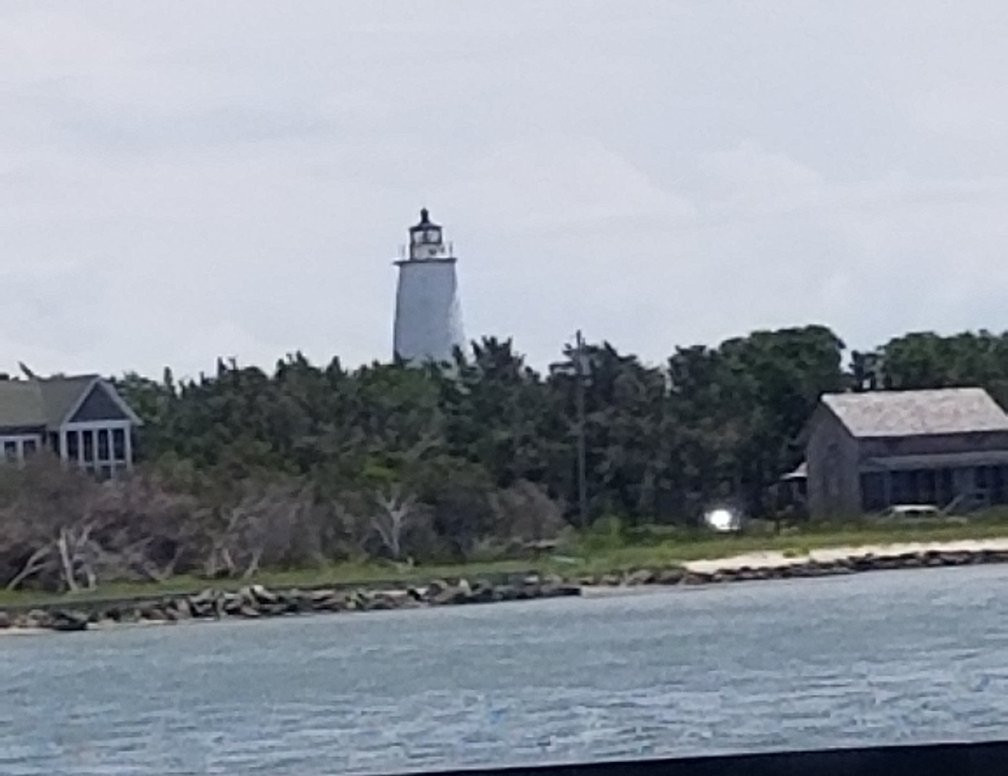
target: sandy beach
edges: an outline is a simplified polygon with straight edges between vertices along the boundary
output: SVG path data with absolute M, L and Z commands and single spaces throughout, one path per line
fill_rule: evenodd
M 931 552 L 954 553 L 960 552 L 975 553 L 986 551 L 1008 552 L 1008 538 L 929 542 L 918 542 L 832 547 L 813 550 L 807 554 L 787 555 L 779 551 L 766 551 L 746 553 L 717 559 L 692 561 L 684 564 L 685 569 L 693 572 L 710 574 L 720 571 L 734 571 L 743 568 L 777 568 L 813 562 L 827 563 L 854 557 L 868 557 L 885 558 L 917 553 Z

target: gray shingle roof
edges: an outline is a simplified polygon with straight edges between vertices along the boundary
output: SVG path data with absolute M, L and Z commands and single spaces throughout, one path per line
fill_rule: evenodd
M 0 381 L 0 428 L 48 427 L 53 428 L 57 427 L 96 379 L 96 374 L 41 379 Z
M 78 375 L 40 379 L 38 382 L 46 412 L 47 423 L 54 427 L 60 424 L 73 407 L 83 398 L 83 394 L 94 382 L 100 376 L 93 375 Z
M 913 391 L 884 391 L 823 395 L 822 401 L 840 420 L 855 437 L 891 437 L 995 431 L 1008 431 L 1008 416 L 982 388 L 951 388 Z
M 31 427 L 38 427 L 45 426 L 47 422 L 46 414 L 40 390 L 36 381 L 9 380 L 0 382 L 0 428 Z

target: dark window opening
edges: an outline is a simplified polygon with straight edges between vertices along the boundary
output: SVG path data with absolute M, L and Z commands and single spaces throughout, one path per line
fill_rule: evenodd
M 77 460 L 79 455 L 79 434 L 75 431 L 71 431 L 66 434 L 67 453 L 68 459 Z
M 98 460 L 108 460 L 110 447 L 109 442 L 109 429 L 99 429 L 97 432 Z
M 126 457 L 125 450 L 125 431 L 120 428 L 112 430 L 113 454 L 113 459 L 120 461 L 124 461 Z
M 922 503 L 929 504 L 934 504 L 936 497 L 936 472 L 933 470 L 921 470 L 917 476 L 917 482 L 919 497 Z
M 93 462 L 95 460 L 94 441 L 93 435 L 90 431 L 82 432 L 83 438 L 83 460 L 87 463 Z
M 902 504 L 911 503 L 914 494 L 913 481 L 913 473 L 905 471 L 895 471 L 890 474 L 891 480 L 891 485 L 892 503 L 897 504 Z
M 1006 467 L 1002 466 L 992 467 L 991 474 L 992 474 L 991 491 L 991 502 L 995 504 L 1004 504 L 1006 501 L 1006 480 L 1008 480 L 1006 476 Z
M 953 470 L 946 468 L 938 471 L 937 494 L 937 498 L 939 505 L 944 506 L 951 502 L 955 496 L 953 481 Z
M 861 475 L 861 481 L 862 507 L 864 511 L 875 511 L 883 508 L 886 506 L 884 474 L 875 472 L 870 473 L 865 473 Z

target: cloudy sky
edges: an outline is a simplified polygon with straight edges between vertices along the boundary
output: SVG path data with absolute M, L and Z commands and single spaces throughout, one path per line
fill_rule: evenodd
M 866 346 L 911 329 L 1008 328 L 1008 3 L 952 1 L 632 2 L 225 2 L 8 2 L 0 5 L 0 369 L 24 360 L 40 371 L 81 370 L 197 373 L 223 354 L 266 366 L 297 347 L 319 362 L 338 354 L 350 365 L 390 356 L 395 254 L 422 204 L 446 226 L 457 251 L 467 334 L 511 336 L 538 366 L 550 360 L 575 328 L 657 362 L 679 345 L 709 343 L 757 328 L 817 322 L 831 325 L 851 346 Z

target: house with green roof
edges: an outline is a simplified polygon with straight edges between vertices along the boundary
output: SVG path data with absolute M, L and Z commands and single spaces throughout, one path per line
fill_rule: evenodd
M 65 462 L 90 472 L 101 478 L 111 478 L 133 467 L 134 432 L 142 423 L 110 382 L 97 375 L 60 376 L 39 378 L 26 370 L 27 379 L 14 379 L 0 374 L 0 448 L 4 462 L 19 463 L 42 450 L 49 450 Z

